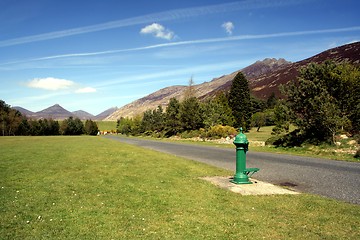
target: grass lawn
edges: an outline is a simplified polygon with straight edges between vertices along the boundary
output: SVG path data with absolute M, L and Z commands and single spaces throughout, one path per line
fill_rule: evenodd
M 124 144 L 99 137 L 82 136 L 78 137 L 56 136 L 58 137 L 0 137 L 0 202 L 1 210 L 0 233 L 1 239 L 360 239 L 360 206 L 349 204 L 312 195 L 243 196 L 218 188 L 198 178 L 203 176 L 232 175 L 231 172 L 177 157 Z
M 112 131 L 116 131 L 116 127 L 117 123 L 116 121 L 96 121 L 96 123 L 100 131 L 108 131 L 108 132 Z

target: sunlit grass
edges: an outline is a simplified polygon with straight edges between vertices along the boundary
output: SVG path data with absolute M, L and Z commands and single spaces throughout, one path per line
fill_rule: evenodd
M 188 160 L 97 137 L 82 136 L 78 137 L 0 137 L 0 199 L 1 211 L 0 232 L 1 239 L 251 239 L 359 239 L 360 207 L 358 206 L 306 194 L 278 196 L 243 196 L 220 189 L 198 178 L 217 175 L 225 176 L 233 174 L 231 172 Z
M 100 131 L 108 131 L 108 132 L 112 131 L 116 131 L 116 127 L 117 123 L 116 121 L 96 121 L 96 123 Z

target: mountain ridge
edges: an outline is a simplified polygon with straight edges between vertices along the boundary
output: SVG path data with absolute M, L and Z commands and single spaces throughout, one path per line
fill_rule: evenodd
M 69 117 L 80 118 L 78 119 L 85 120 L 89 119 L 94 120 L 102 120 L 112 113 L 118 109 L 117 107 L 113 107 L 106 110 L 95 116 L 83 110 L 79 110 L 71 112 L 67 110 L 58 104 L 55 104 L 42 110 L 37 112 L 33 112 L 27 109 L 17 106 L 11 107 L 14 109 L 18 111 L 22 114 L 30 118 L 35 119 L 46 119 L 44 118 L 51 119 L 49 118 L 56 120 L 63 120 Z
M 113 121 L 118 119 L 122 116 L 129 117 L 133 117 L 149 109 L 153 109 L 160 105 L 165 108 L 170 99 L 174 97 L 181 101 L 188 86 L 180 85 L 176 85 L 163 88 L 157 91 L 126 105 L 122 107 L 111 115 L 106 118 L 105 120 Z M 235 76 L 241 69 L 230 74 L 221 76 L 222 77 L 214 78 L 211 81 L 200 84 L 194 85 L 195 96 L 199 98 L 203 98 L 212 92 L 215 94 L 218 90 L 222 88 L 224 84 L 232 81 Z M 282 67 L 291 63 L 283 59 L 267 58 L 263 60 L 255 62 L 255 63 L 243 69 L 247 73 L 257 76 L 263 73 L 269 72 Z M 209 87 L 213 91 L 208 91 Z
M 265 99 L 273 93 L 277 96 L 280 96 L 279 85 L 296 80 L 300 68 L 304 67 L 311 62 L 321 63 L 327 60 L 333 60 L 337 62 L 347 61 L 359 65 L 360 63 L 360 42 L 356 42 L 329 49 L 306 59 L 292 63 L 282 58 L 278 59 L 270 58 L 266 58 L 262 61 L 258 61 L 242 69 L 229 74 L 217 78 L 213 78 L 210 82 L 206 82 L 199 84 L 193 86 L 195 91 L 195 96 L 201 99 L 214 95 L 219 91 L 229 91 L 232 81 L 236 74 L 241 71 L 247 78 L 249 82 L 249 86 L 252 94 L 258 98 Z M 165 109 L 170 98 L 174 97 L 181 101 L 187 86 L 168 86 L 130 103 L 120 108 L 104 120 L 115 121 L 121 117 L 133 117 L 149 109 L 154 109 L 158 106 L 161 106 Z

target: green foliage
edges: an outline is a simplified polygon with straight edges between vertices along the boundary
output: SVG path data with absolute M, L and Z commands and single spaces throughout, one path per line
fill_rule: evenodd
M 233 115 L 235 119 L 235 127 L 242 127 L 246 131 L 250 130 L 252 110 L 250 95 L 250 91 L 247 79 L 245 77 L 240 71 L 235 77 L 232 83 L 229 95 L 229 106 L 231 107 Z
M 40 136 L 59 135 L 60 133 L 60 126 L 58 122 L 52 119 L 41 119 L 37 120 L 29 120 L 28 123 L 28 134 L 23 134 L 25 135 Z
M 237 130 L 233 127 L 229 126 L 215 125 L 217 126 L 213 126 L 207 131 L 206 136 L 206 137 L 211 138 L 224 138 L 233 135 L 233 136 L 237 134 Z
M 268 109 L 272 109 L 273 108 L 277 105 L 277 101 L 278 101 L 276 97 L 274 92 L 272 92 L 272 93 L 268 98 L 266 102 L 266 106 Z
M 5 101 L 0 100 L 0 127 L 1 135 L 4 136 L 16 135 L 16 134 L 21 123 L 23 119 L 23 118 L 20 112 L 14 109 L 11 109 L 9 105 L 4 102 Z
M 266 122 L 266 116 L 264 112 L 257 112 L 252 115 L 252 126 L 257 128 L 257 131 L 259 131 L 261 127 L 265 126 Z
M 265 117 L 265 126 L 271 126 L 275 125 L 275 116 L 274 109 L 268 109 L 264 111 Z
M 268 145 L 274 145 L 278 147 L 293 147 L 295 146 L 300 147 L 306 139 L 305 139 L 303 133 L 302 135 L 299 129 L 297 129 L 287 134 L 274 136 L 266 140 L 265 144 Z
M 355 152 L 354 158 L 360 159 L 360 148 L 358 150 L 357 148 L 356 154 Z
M 213 99 L 211 99 L 202 104 L 203 111 L 203 121 L 205 128 L 209 128 L 216 125 L 227 125 L 232 126 L 234 123 L 234 118 L 232 114 L 232 111 L 229 105 L 228 106 L 228 101 L 224 93 L 221 93 L 218 95 Z
M 355 133 L 359 132 L 360 102 L 360 69 L 346 63 L 342 64 L 336 64 L 332 62 L 326 62 L 323 64 L 310 64 L 300 72 L 300 76 L 297 83 L 292 83 L 285 87 L 283 91 L 287 98 L 287 105 L 290 112 L 291 121 L 305 134 L 307 139 L 317 142 L 330 141 L 334 142 L 335 135 L 344 130 Z
M 3 136 L 8 135 L 21 135 L 42 136 L 59 135 L 60 133 L 64 135 L 79 135 L 85 133 L 91 135 L 96 135 L 98 131 L 97 124 L 91 120 L 87 120 L 85 124 L 85 129 L 84 125 L 80 119 L 71 117 L 62 121 L 61 126 L 60 126 L 59 122 L 52 119 L 42 119 L 36 120 L 32 119 L 28 119 L 16 110 L 10 108 L 4 101 L 0 100 L 0 129 Z
M 187 139 L 190 138 L 195 138 L 201 136 L 203 136 L 204 135 L 203 130 L 199 129 L 200 130 L 190 130 L 184 131 L 179 134 L 181 138 Z
M 251 112 L 252 114 L 258 112 L 264 111 L 266 109 L 267 105 L 266 106 L 266 101 L 259 99 L 253 96 L 250 96 L 250 100 Z
M 175 98 L 171 98 L 167 107 L 165 115 L 165 128 L 166 136 L 170 136 L 175 135 L 181 131 L 182 126 L 180 118 L 180 102 Z
M 191 97 L 186 99 L 181 103 L 179 111 L 180 115 L 180 120 L 182 124 L 182 128 L 184 131 L 191 130 L 195 130 L 199 129 L 203 127 L 202 110 L 199 100 L 195 97 Z
M 161 106 L 158 106 L 158 108 L 154 110 L 148 110 L 144 112 L 141 124 L 141 131 L 144 132 L 159 132 L 163 130 L 165 126 L 165 115 Z
M 96 122 L 95 122 L 91 120 L 86 120 L 85 123 L 84 130 L 87 135 L 91 135 L 96 136 L 98 134 L 99 130 Z
M 69 117 L 69 118 L 62 121 L 60 128 L 60 133 L 63 135 L 80 135 L 84 133 L 84 125 L 82 121 L 78 118 Z
M 128 118 L 121 117 L 117 122 L 117 131 L 122 134 L 128 135 L 132 134 L 132 130 L 133 130 L 135 124 L 134 123 L 132 119 Z
M 273 134 L 280 134 L 284 132 L 288 132 L 290 124 L 291 116 L 290 117 L 291 112 L 288 106 L 286 101 L 282 100 L 278 102 L 274 109 L 274 120 L 275 126 L 273 129 Z
M 7 105 L 4 101 L 0 100 L 0 131 L 3 136 L 18 135 L 29 135 L 38 136 L 55 135 L 59 135 L 59 123 L 51 119 L 29 120 L 24 116 L 22 116 L 20 112 L 14 109 L 11 109 L 9 105 Z

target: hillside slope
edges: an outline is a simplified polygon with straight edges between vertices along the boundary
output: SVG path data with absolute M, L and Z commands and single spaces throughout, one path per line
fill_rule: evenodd
M 166 107 L 170 99 L 174 97 L 181 101 L 187 86 L 171 86 L 159 90 L 149 95 L 139 99 L 118 109 L 118 110 L 106 118 L 105 120 L 115 121 L 121 117 L 132 117 L 138 114 L 140 114 L 149 109 L 154 109 L 158 106 Z M 201 84 L 194 85 L 195 96 L 199 98 L 203 98 L 209 95 L 214 94 L 228 85 L 230 86 L 232 81 L 235 76 L 239 71 L 237 71 L 227 75 L 225 75 L 218 78 L 215 78 L 209 82 L 205 82 Z M 265 60 L 257 62 L 243 69 L 244 74 L 249 75 L 256 77 L 262 74 L 270 72 L 281 68 L 291 63 L 281 59 L 278 60 L 274 59 L 265 59 Z
M 287 61 L 283 59 L 271 59 L 267 58 L 262 61 L 258 61 L 251 65 L 233 73 L 216 78 L 209 82 L 205 82 L 194 86 L 195 94 L 197 98 L 204 98 L 210 95 L 214 95 L 219 91 L 225 91 L 229 90 L 233 79 L 238 72 L 242 71 L 249 81 L 250 88 L 253 95 L 259 98 L 265 99 L 270 96 L 273 92 L 279 97 L 279 85 L 295 80 L 299 73 L 299 69 L 305 66 L 311 62 L 321 63 L 327 60 L 333 60 L 338 62 L 347 61 L 356 64 L 360 64 L 360 42 L 356 42 L 331 49 L 304 60 L 293 63 Z M 105 120 L 115 121 L 121 117 L 132 117 L 149 109 L 154 109 L 160 105 L 165 109 L 170 99 L 174 97 L 180 100 L 183 96 L 187 86 L 171 86 L 159 90 L 122 107 L 106 118 Z

